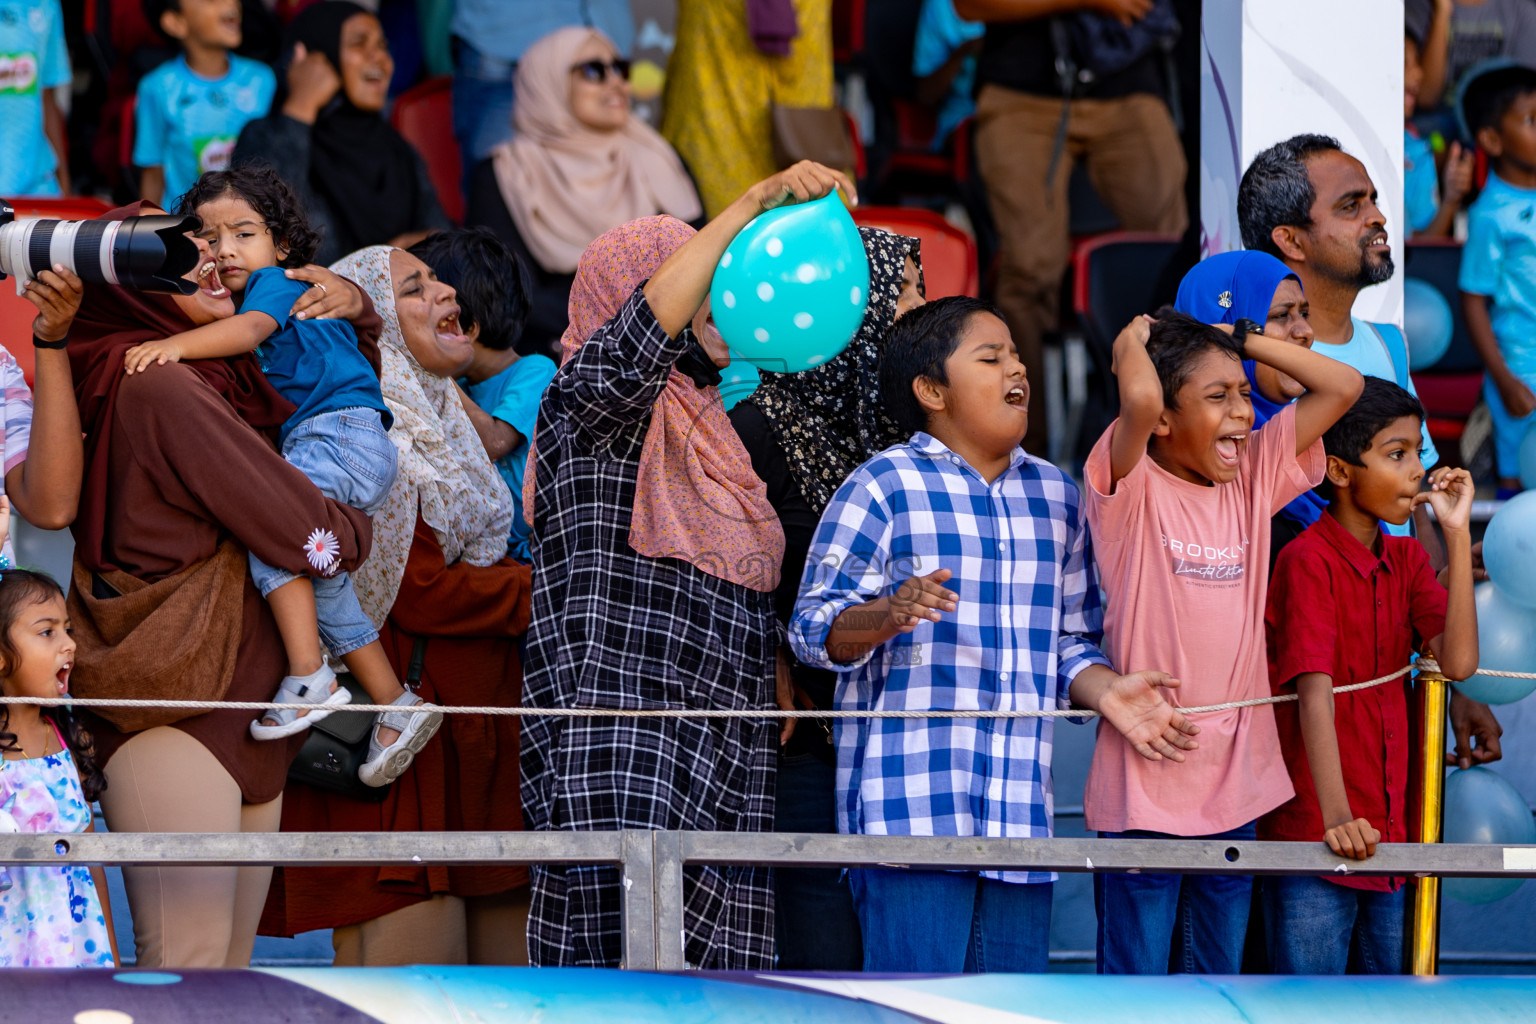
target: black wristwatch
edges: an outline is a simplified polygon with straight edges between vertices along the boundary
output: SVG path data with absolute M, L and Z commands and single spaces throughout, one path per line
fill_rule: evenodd
M 67 333 L 64 338 L 54 342 L 47 342 L 37 337 L 34 332 L 33 339 L 34 348 L 58 350 L 66 348 L 69 339 Z
M 1263 326 L 1248 318 L 1240 318 L 1233 324 L 1233 339 L 1237 344 L 1241 357 L 1246 359 L 1246 338 L 1249 333 L 1263 334 Z

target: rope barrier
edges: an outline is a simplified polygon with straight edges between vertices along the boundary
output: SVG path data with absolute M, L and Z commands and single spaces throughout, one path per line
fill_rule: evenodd
M 1070 718 L 1100 717 L 1098 712 L 1085 709 L 984 710 L 980 709 L 868 710 L 700 709 L 667 708 L 635 709 L 415 705 L 410 707 L 389 705 L 351 704 L 328 707 L 332 712 L 393 712 L 459 714 L 520 717 L 762 719 L 909 719 L 942 718 L 979 719 Z M 106 698 L 0 697 L 0 704 L 27 704 L 89 708 L 175 709 L 196 711 L 235 710 L 258 711 L 296 706 L 273 702 Z M 1201 714 L 1297 701 L 1299 695 L 1292 693 L 1209 705 L 1178 708 L 1184 715 Z M 1353 692 L 1387 683 L 1414 671 L 1439 672 L 1434 659 L 1422 658 L 1404 668 L 1372 680 L 1333 688 L 1334 695 Z M 1479 670 L 1480 675 L 1501 678 L 1536 679 L 1536 673 Z

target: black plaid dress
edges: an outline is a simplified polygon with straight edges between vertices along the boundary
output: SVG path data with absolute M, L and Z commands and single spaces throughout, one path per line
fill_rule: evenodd
M 535 707 L 658 708 L 771 708 L 775 627 L 771 596 L 706 574 L 686 561 L 639 556 L 627 542 L 640 457 L 655 402 L 674 363 L 691 343 L 691 332 L 669 339 L 638 289 L 621 310 L 565 363 L 542 399 L 536 434 L 532 620 L 525 659 L 524 704 Z M 776 721 L 672 719 L 577 719 L 525 718 L 521 739 L 522 791 L 527 829 L 581 831 L 627 829 L 767 831 L 772 827 Z M 620 874 L 616 868 L 543 865 L 533 868 L 528 946 L 532 964 L 547 966 L 618 966 L 621 951 Z M 694 867 L 685 872 L 685 955 L 690 966 L 720 970 L 762 970 L 772 967 L 774 921 L 767 869 Z

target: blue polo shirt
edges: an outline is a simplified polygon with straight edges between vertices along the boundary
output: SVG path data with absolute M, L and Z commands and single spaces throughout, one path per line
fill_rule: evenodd
M 1511 371 L 1525 380 L 1536 379 L 1536 191 L 1516 187 L 1490 173 L 1484 190 L 1468 211 L 1468 238 L 1462 253 L 1459 286 L 1463 292 L 1489 297 L 1492 328 L 1502 354 Z
M 57 177 L 58 159 L 44 133 L 43 91 L 70 82 L 71 74 L 59 0 L 0 0 L 0 137 L 6 141 L 0 148 L 0 196 L 56 196 L 61 194 Z
M 275 75 L 269 66 L 231 53 L 229 71 L 220 79 L 207 79 L 193 72 L 182 55 L 166 62 L 145 76 L 139 84 L 135 112 L 134 164 L 140 167 L 162 167 L 165 178 L 164 203 L 173 204 L 204 172 L 226 169 L 242 127 L 250 121 L 267 115 L 275 90 Z
M 513 495 L 514 517 L 509 538 L 509 553 L 521 562 L 531 562 L 530 538 L 531 530 L 524 516 L 522 499 L 526 464 L 542 395 L 556 374 L 557 366 L 550 358 L 540 355 L 529 355 L 521 358 L 499 373 L 479 383 L 465 385 L 465 389 L 475 403 L 485 412 L 515 429 L 524 438 L 520 444 L 496 462 L 497 468 Z
M 281 427 L 282 442 L 296 425 L 317 415 L 348 408 L 367 408 L 380 412 L 385 429 L 392 425 L 392 416 L 384 402 L 377 374 L 361 351 L 353 328 L 346 321 L 337 319 L 297 320 L 288 315 L 296 299 L 311 286 L 302 281 L 288 279 L 281 268 L 269 267 L 254 272 L 247 283 L 240 312 L 260 311 L 274 318 L 280 328 L 257 348 L 256 355 L 270 383 L 299 409 Z
M 912 70 L 915 77 L 924 78 L 938 71 L 946 62 L 952 53 L 965 43 L 985 35 L 985 23 L 963 21 L 955 11 L 952 0 L 923 0 L 915 39 Z M 972 57 L 966 60 L 951 86 L 938 112 L 933 144 L 935 149 L 941 148 L 955 128 L 975 110 L 974 92 L 977 59 Z

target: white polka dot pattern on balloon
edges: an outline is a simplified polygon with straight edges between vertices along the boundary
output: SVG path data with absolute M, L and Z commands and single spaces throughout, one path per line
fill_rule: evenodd
M 767 282 L 762 282 L 758 284 L 756 291 L 760 300 L 764 302 L 771 302 L 774 296 L 774 290 L 771 284 Z
M 862 289 L 857 286 L 853 286 L 850 292 L 850 300 L 852 304 L 857 305 L 862 301 Z
M 764 343 L 768 342 L 770 337 L 769 332 L 764 328 L 760 327 L 755 329 L 754 334 L 754 338 L 759 342 Z
M 722 292 L 722 299 L 725 306 L 731 309 L 735 308 L 736 304 L 736 298 L 733 292 L 726 290 Z
M 799 312 L 794 317 L 794 322 L 796 326 L 802 329 L 808 329 L 812 326 L 814 321 L 812 315 L 807 312 Z
M 719 266 L 722 270 L 730 267 L 733 261 L 733 255 L 731 252 L 727 251 L 720 260 Z
M 806 361 L 809 366 L 813 367 L 818 365 L 825 361 L 825 356 L 819 354 L 815 354 L 807 357 Z
M 796 274 L 798 281 L 804 284 L 809 284 L 817 278 L 818 274 L 816 267 L 809 263 L 802 263 L 797 267 Z
M 772 238 L 766 242 L 765 249 L 768 256 L 777 258 L 783 253 L 784 245 L 781 239 L 777 238 Z

